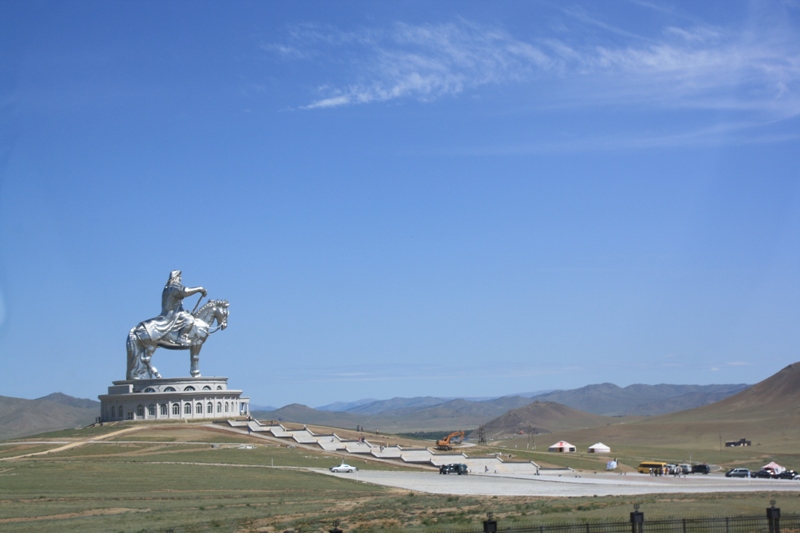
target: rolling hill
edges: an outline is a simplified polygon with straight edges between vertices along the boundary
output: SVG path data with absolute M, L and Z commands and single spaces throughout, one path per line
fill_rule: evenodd
M 31 400 L 0 396 L 0 440 L 12 439 L 57 430 L 85 426 L 95 422 L 96 417 L 100 415 L 100 402 L 87 399 L 76 398 L 60 393 L 55 393 L 41 398 Z
M 619 422 L 619 419 L 579 411 L 558 403 L 537 401 L 528 405 L 511 410 L 482 426 L 487 438 L 498 437 L 516 434 L 520 432 L 535 434 L 552 433 L 558 431 L 600 426 Z

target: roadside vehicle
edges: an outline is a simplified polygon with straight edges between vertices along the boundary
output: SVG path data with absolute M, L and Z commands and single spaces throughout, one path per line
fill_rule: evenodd
M 778 478 L 771 470 L 762 469 L 756 472 L 751 473 L 751 477 L 756 478 L 769 479 Z
M 357 472 L 357 468 L 344 463 L 333 467 L 330 467 L 329 471 L 336 473 L 350 473 Z
M 747 478 L 751 477 L 751 473 L 750 473 L 749 469 L 743 468 L 735 468 L 725 473 L 725 477 L 732 477 Z
M 636 470 L 640 473 L 652 473 L 661 474 L 666 472 L 666 467 L 667 463 L 663 462 L 653 461 L 642 461 Z
M 688 474 L 692 473 L 692 466 L 688 464 L 681 464 L 677 466 L 680 468 L 680 473 L 683 474 Z
M 709 474 L 711 470 L 709 465 L 707 464 L 698 464 L 692 466 L 692 473 L 696 473 Z
M 439 469 L 439 474 L 447 474 L 454 473 L 460 475 L 468 475 L 468 468 L 466 464 L 457 464 L 453 464 L 441 465 Z
M 777 475 L 777 478 L 784 479 L 796 480 L 800 480 L 800 476 L 796 471 L 792 470 L 786 470 L 781 473 Z

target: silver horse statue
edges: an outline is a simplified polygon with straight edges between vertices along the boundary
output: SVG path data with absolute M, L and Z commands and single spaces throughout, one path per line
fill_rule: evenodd
M 210 334 L 227 327 L 229 304 L 227 300 L 210 300 L 198 310 L 190 314 L 194 318 L 187 331 L 174 329 L 164 334 L 159 333 L 156 326 L 159 321 L 159 317 L 141 322 L 129 331 L 126 344 L 127 350 L 127 379 L 162 378 L 156 368 L 151 365 L 151 360 L 156 348 L 160 347 L 172 350 L 190 350 L 190 372 L 192 377 L 200 377 L 199 364 L 199 358 L 200 350 Z M 211 329 L 216 321 L 217 327 Z

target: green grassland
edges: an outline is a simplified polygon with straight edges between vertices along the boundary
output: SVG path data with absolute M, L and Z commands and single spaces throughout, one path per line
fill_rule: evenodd
M 640 504 L 647 517 L 762 514 L 770 499 L 776 499 L 784 513 L 800 512 L 800 497 L 796 494 L 735 494 L 578 498 L 556 498 L 430 495 L 359 483 L 358 475 L 326 476 L 305 468 L 325 468 L 341 462 L 341 455 L 304 448 L 268 443 L 255 437 L 222 433 L 212 428 L 188 425 L 181 428 L 149 427 L 112 437 L 109 442 L 91 443 L 50 454 L 0 462 L 0 530 L 9 532 L 48 531 L 117 532 L 209 531 L 278 533 L 288 530 L 327 531 L 336 520 L 344 531 L 429 531 L 439 529 L 480 529 L 487 512 L 493 512 L 502 526 L 602 519 L 626 520 L 635 502 Z M 503 452 L 517 459 L 533 459 L 540 463 L 566 464 L 586 470 L 599 470 L 608 458 L 603 456 L 549 454 L 541 451 L 518 451 L 512 442 L 504 442 Z M 657 458 L 668 449 L 619 448 L 620 458 L 632 465 L 640 457 Z M 347 456 L 346 461 L 363 469 L 406 469 L 401 463 L 373 462 L 358 456 Z M 760 460 L 762 451 L 755 448 L 734 450 L 724 457 L 747 463 Z M 41 445 L 15 445 L 17 454 L 28 453 Z M 498 451 L 497 445 L 475 449 L 476 452 Z M 239 448 L 242 440 L 256 445 L 252 450 Z M 788 462 L 796 456 L 777 456 Z

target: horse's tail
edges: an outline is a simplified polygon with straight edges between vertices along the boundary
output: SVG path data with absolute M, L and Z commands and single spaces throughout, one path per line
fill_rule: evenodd
M 142 346 L 140 335 L 140 331 L 143 329 L 140 324 L 129 331 L 126 342 L 127 360 L 127 372 L 126 379 L 134 379 L 134 375 L 138 373 L 139 369 Z
M 127 366 L 126 379 L 133 379 L 133 375 L 136 364 L 136 337 L 134 332 L 135 328 L 132 328 L 128 334 L 126 342 L 127 360 Z

